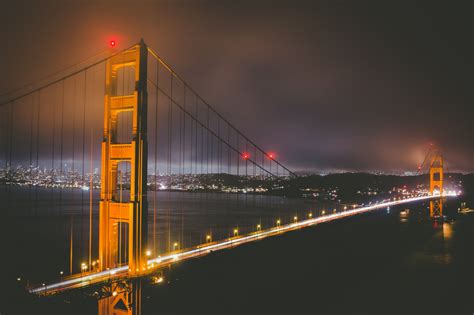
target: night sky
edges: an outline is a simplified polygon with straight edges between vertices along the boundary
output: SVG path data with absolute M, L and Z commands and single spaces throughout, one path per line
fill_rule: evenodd
M 472 2 L 402 1 L 293 1 L 194 1 L 159 2 L 153 1 L 67 1 L 3 1 L 0 13 L 0 39 L 2 46 L 0 94 L 75 63 L 106 48 L 110 38 L 116 39 L 119 47 L 125 48 L 143 38 L 213 106 L 263 148 L 277 153 L 277 158 L 294 170 L 310 172 L 372 171 L 396 172 L 414 171 L 421 162 L 430 143 L 440 146 L 451 171 L 474 172 L 474 145 L 472 71 L 473 45 Z

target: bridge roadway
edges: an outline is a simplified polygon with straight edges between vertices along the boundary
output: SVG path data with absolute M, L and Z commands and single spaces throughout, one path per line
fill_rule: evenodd
M 144 271 L 142 276 L 146 276 L 159 269 L 178 262 L 206 255 L 214 251 L 230 248 L 246 243 L 259 240 L 264 238 L 326 222 L 389 207 L 413 202 L 439 198 L 439 195 L 426 195 L 391 201 L 386 201 L 367 206 L 352 209 L 341 212 L 333 213 L 267 229 L 240 236 L 236 236 L 218 241 L 202 244 L 197 246 L 154 258 L 148 260 L 148 267 Z M 42 295 L 48 295 L 71 289 L 84 287 L 96 284 L 127 278 L 129 269 L 127 264 L 123 266 L 100 272 L 87 272 L 70 276 L 58 282 L 27 288 L 30 293 Z M 453 197 L 458 195 L 454 192 L 442 194 L 446 197 Z

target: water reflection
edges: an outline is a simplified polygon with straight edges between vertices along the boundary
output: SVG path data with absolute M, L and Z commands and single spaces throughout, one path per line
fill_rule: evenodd
M 404 222 L 403 223 L 408 221 L 408 218 L 410 211 L 409 209 L 404 209 L 406 210 L 401 211 L 399 215 L 400 217 L 400 222 Z
M 447 240 L 451 239 L 453 234 L 452 224 L 450 223 L 446 223 L 445 221 L 442 226 L 442 234 L 444 239 Z

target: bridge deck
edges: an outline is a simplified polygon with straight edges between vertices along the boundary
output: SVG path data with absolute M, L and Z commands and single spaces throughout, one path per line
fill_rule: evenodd
M 331 221 L 388 207 L 419 201 L 439 198 L 439 196 L 421 196 L 398 200 L 379 203 L 373 205 L 362 207 L 308 219 L 293 223 L 255 232 L 249 234 L 203 244 L 198 246 L 170 253 L 164 256 L 153 258 L 148 260 L 148 268 L 144 271 L 143 276 L 147 275 L 171 264 L 206 255 L 214 251 L 230 248 L 246 243 L 298 229 L 305 228 L 317 224 Z M 127 278 L 128 276 L 129 267 L 127 265 L 120 267 L 100 272 L 95 272 L 72 275 L 59 282 L 32 287 L 27 290 L 31 293 L 43 295 L 48 295 L 71 289 L 84 287 L 96 284 Z M 455 193 L 449 193 L 444 195 L 445 197 L 458 195 Z

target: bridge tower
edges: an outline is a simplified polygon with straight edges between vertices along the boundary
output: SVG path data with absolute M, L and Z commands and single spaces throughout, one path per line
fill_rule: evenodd
M 99 223 L 99 266 L 100 270 L 117 267 L 122 261 L 119 255 L 119 228 L 125 226 L 124 245 L 128 252 L 127 257 L 130 276 L 138 276 L 146 267 L 146 258 L 145 254 L 147 230 L 147 88 L 147 48 L 143 40 L 138 44 L 125 51 L 119 53 L 109 58 L 106 63 L 104 121 L 101 168 L 101 193 Z M 130 193 L 129 200 L 125 202 L 119 197 L 118 180 L 118 164 L 124 162 L 130 164 Z M 118 117 L 127 112 L 131 113 L 132 118 L 131 143 L 118 143 Z M 118 87 L 119 73 L 126 68 L 134 71 L 135 88 L 131 95 L 118 95 Z
M 444 175 L 443 170 L 443 157 L 436 152 L 432 158 L 430 164 L 430 194 L 433 194 L 436 189 L 438 189 L 440 194 L 440 199 L 430 200 L 430 217 L 432 218 L 442 216 L 443 212 L 443 199 L 442 195 L 443 191 L 443 179 Z

